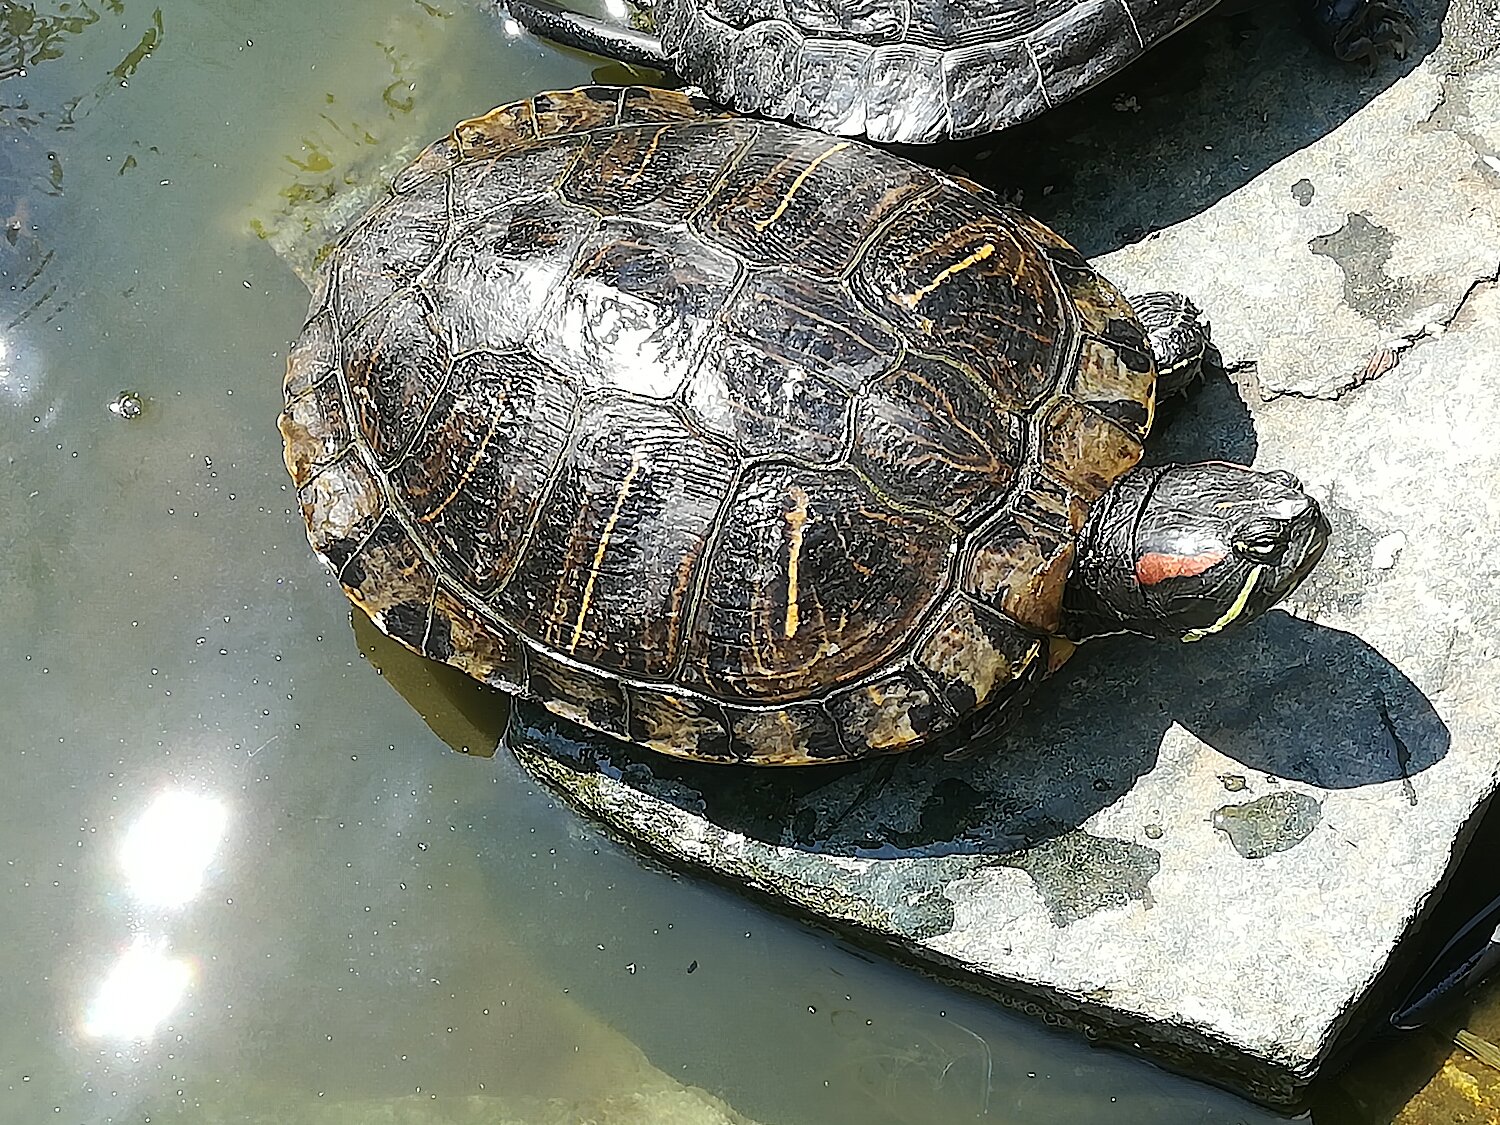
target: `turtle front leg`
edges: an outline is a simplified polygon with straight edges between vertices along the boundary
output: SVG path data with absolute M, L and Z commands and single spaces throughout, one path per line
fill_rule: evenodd
M 1157 372 L 1156 401 L 1160 403 L 1184 393 L 1202 377 L 1204 358 L 1210 345 L 1208 322 L 1191 300 L 1182 294 L 1167 292 L 1151 292 L 1130 297 L 1129 302 L 1145 329 Z
M 1361 62 L 1372 68 L 1387 54 L 1403 60 L 1417 40 L 1413 14 L 1403 0 L 1301 0 L 1305 18 L 1314 41 L 1333 56 L 1345 62 Z

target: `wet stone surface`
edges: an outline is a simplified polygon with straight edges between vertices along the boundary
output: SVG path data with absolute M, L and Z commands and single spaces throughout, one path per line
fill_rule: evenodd
M 1214 811 L 1212 824 L 1227 836 L 1237 852 L 1246 859 L 1262 859 L 1274 853 L 1285 851 L 1299 844 L 1316 828 L 1321 816 L 1321 803 L 1315 798 L 1302 792 L 1276 792 L 1243 805 L 1226 805 Z
M 857 767 L 745 772 L 684 765 L 592 740 L 523 705 L 508 741 L 525 765 L 614 833 L 670 863 L 707 874 L 985 992 L 1275 1103 L 1290 1103 L 1362 1012 L 1357 1007 L 1447 874 L 1475 807 L 1494 790 L 1500 765 L 1497 541 L 1500 405 L 1492 384 L 1500 353 L 1500 71 L 1492 13 L 1460 3 L 1428 10 L 1431 35 L 1415 60 L 1371 78 L 1339 71 L 1302 46 L 1291 11 L 1275 9 L 1206 26 L 1157 72 L 1141 66 L 1075 114 L 1046 124 L 1049 154 L 1022 170 L 1017 155 L 1043 131 L 935 157 L 1000 184 L 1013 172 L 1027 204 L 1077 242 L 1125 289 L 1180 288 L 1206 309 L 1234 379 L 1211 384 L 1161 426 L 1154 459 L 1224 457 L 1294 470 L 1329 510 L 1339 539 L 1291 605 L 1238 632 L 1183 649 L 1117 637 L 1084 646 L 1006 737 L 960 760 L 918 755 Z M 1139 115 L 1109 110 L 1129 92 Z

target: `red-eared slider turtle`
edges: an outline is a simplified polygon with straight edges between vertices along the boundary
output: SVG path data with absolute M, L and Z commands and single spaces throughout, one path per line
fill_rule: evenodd
M 657 33 L 635 31 L 577 14 L 555 0 L 503 0 L 512 18 L 537 33 L 571 46 L 627 61 L 672 69 L 726 107 L 794 121 L 841 135 L 864 135 L 875 141 L 917 143 L 974 136 L 1016 125 L 1110 77 L 1159 42 L 1215 6 L 1218 0 L 644 0 L 642 11 Z M 1385 53 L 1403 57 L 1416 38 L 1405 0 L 1298 0 L 1314 39 L 1341 60 L 1371 64 Z
M 312 543 L 354 602 L 394 639 L 590 727 L 672 755 L 725 762 L 801 764 L 901 751 L 1016 707 L 1079 640 L 1122 630 L 1191 641 L 1262 613 L 1300 582 L 1323 551 L 1329 525 L 1293 477 L 1218 463 L 1137 468 L 1159 381 L 1192 378 L 1206 339 L 1191 304 L 1159 293 L 1131 305 L 1058 236 L 983 190 L 868 145 L 778 123 L 712 115 L 701 101 L 657 89 L 596 87 L 536 96 L 463 123 L 396 177 L 392 193 L 345 233 L 322 268 L 306 327 L 290 356 L 280 429 Z

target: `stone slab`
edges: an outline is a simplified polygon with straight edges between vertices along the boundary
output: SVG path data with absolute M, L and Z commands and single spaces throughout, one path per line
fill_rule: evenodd
M 1064 140 L 1073 179 L 1036 208 L 1128 289 L 1171 287 L 1189 292 L 1208 310 L 1235 381 L 1213 384 L 1165 427 L 1155 457 L 1227 456 L 1295 470 L 1332 513 L 1337 543 L 1293 603 L 1242 632 L 1185 648 L 1114 639 L 1086 645 L 1003 742 L 958 761 L 916 756 L 852 769 L 749 773 L 679 766 L 578 737 L 530 711 L 513 744 L 524 764 L 613 831 L 672 863 L 707 873 L 1021 1007 L 1282 1105 L 1296 1100 L 1448 873 L 1473 813 L 1500 776 L 1499 585 L 1500 396 L 1492 389 L 1500 366 L 1500 80 L 1494 12 L 1455 3 L 1439 47 L 1397 76 L 1348 78 L 1301 49 L 1289 12 L 1204 30 L 1196 93 L 1171 85 L 1172 105 L 1144 108 L 1166 122 L 1133 143 L 1118 121 L 1095 121 Z M 1187 152 L 1192 137 L 1232 137 L 1237 121 L 1258 146 L 1252 158 Z M 1294 103 L 1279 132 L 1256 131 L 1254 110 L 1267 96 Z M 1010 140 L 962 156 L 980 167 L 1018 151 Z M 1131 215 L 1158 219 L 1138 241 L 1118 236 Z M 1207 188 L 1192 177 L 1217 158 L 1229 171 Z M 1252 68 L 1259 93 L 1235 85 L 1235 67 Z

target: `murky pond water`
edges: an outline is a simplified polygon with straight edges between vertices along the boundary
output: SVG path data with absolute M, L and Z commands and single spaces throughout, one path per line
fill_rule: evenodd
M 382 168 L 471 114 L 538 89 L 588 79 L 586 62 L 506 38 L 491 12 L 453 0 L 208 0 L 49 2 L 0 3 L 0 613 L 5 814 L 0 830 L 5 935 L 0 951 L 0 1122 L 864 1122 L 1270 1122 L 1275 1115 L 895 969 L 717 890 L 648 869 L 531 786 L 508 756 L 465 756 L 449 748 L 494 739 L 494 701 L 468 694 L 351 623 L 348 605 L 308 551 L 274 430 L 286 344 L 300 326 L 307 294 L 277 245 L 309 245 L 298 206 Z

